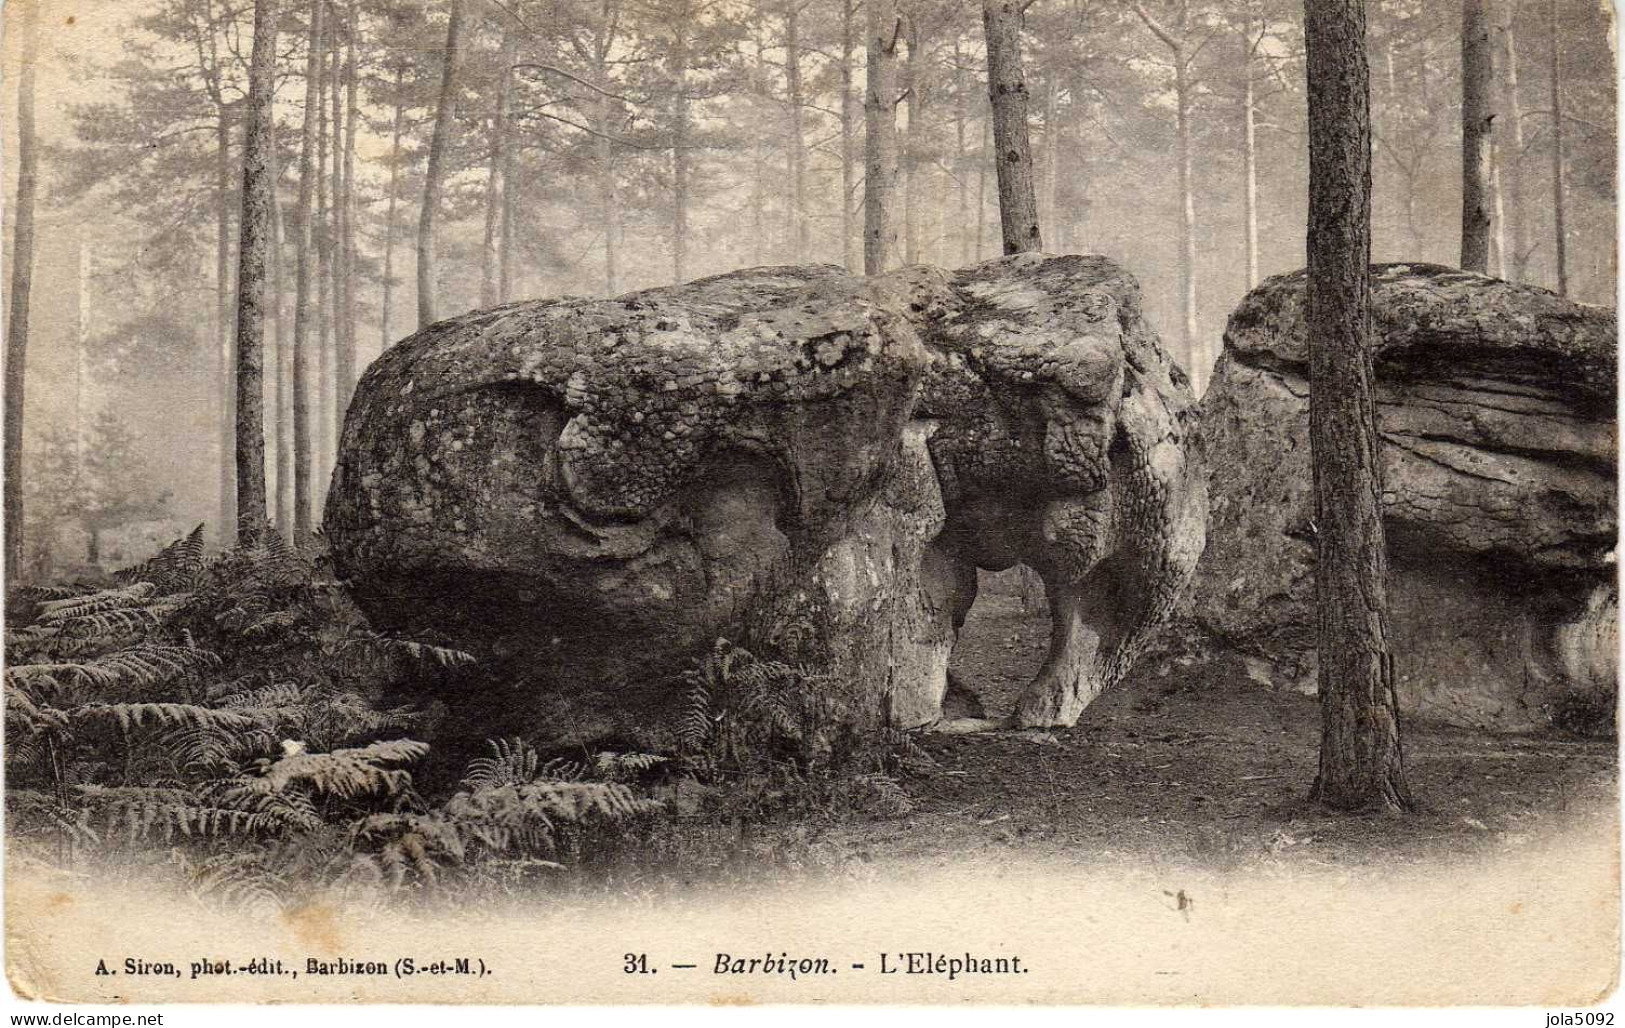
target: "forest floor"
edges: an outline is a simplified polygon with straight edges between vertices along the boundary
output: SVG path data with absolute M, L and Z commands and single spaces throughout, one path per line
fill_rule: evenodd
M 1001 851 L 1076 861 L 1126 859 L 1198 864 L 1216 871 L 1264 863 L 1294 867 L 1431 864 L 1441 857 L 1488 855 L 1574 831 L 1617 832 L 1617 742 L 1560 735 L 1498 735 L 1411 719 L 1404 724 L 1405 760 L 1418 811 L 1412 815 L 1340 816 L 1321 811 L 1306 799 L 1317 763 L 1319 712 L 1313 697 L 1263 688 L 1239 675 L 1192 667 L 1184 676 L 1131 680 L 1093 704 L 1073 729 L 922 737 L 937 769 L 904 779 L 914 810 L 894 820 L 843 820 L 818 839 L 850 860 L 873 861 L 997 858 Z M 1019 690 L 1041 661 L 1049 635 L 1046 615 L 1024 612 L 1015 596 L 982 595 L 954 654 L 953 671 L 995 717 L 1011 710 Z

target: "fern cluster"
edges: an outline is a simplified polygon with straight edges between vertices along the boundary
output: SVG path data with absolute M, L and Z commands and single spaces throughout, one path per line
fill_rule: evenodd
M 835 679 L 810 667 L 763 658 L 722 638 L 686 675 L 685 705 L 676 732 L 684 765 L 703 781 L 727 783 L 734 805 L 761 816 L 765 803 L 805 815 L 810 810 L 852 809 L 889 817 L 912 809 L 901 780 L 904 774 L 929 767 L 932 760 L 907 732 L 885 726 L 876 733 L 858 730 L 837 708 Z
M 607 867 L 627 852 L 684 849 L 676 840 L 684 829 L 843 806 L 889 816 L 909 809 L 900 777 L 915 745 L 900 733 L 879 742 L 853 734 L 832 704 L 833 684 L 811 668 L 764 659 L 723 640 L 688 673 L 675 753 L 539 752 L 528 739 L 492 739 L 459 779 L 426 796 L 415 778 L 430 755 L 439 711 L 391 704 L 385 697 L 472 688 L 473 657 L 430 637 L 395 637 L 374 631 L 333 579 L 320 549 L 294 549 L 274 534 L 217 555 L 205 553 L 201 527 L 103 588 L 31 587 L 11 595 L 5 640 L 6 798 L 11 837 L 31 858 L 66 863 L 132 857 L 175 864 L 197 896 L 253 909 L 285 907 L 320 887 L 357 895 L 447 895 L 446 889 L 520 889 L 584 864 Z

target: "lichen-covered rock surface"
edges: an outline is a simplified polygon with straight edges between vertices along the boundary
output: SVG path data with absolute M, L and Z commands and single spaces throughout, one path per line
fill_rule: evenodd
M 673 674 L 720 637 L 823 672 L 848 720 L 914 726 L 939 718 L 954 634 L 974 595 L 975 569 L 1029 562 L 1045 578 L 1058 618 L 1051 658 L 1016 712 L 1023 724 L 1071 723 L 1089 700 L 1122 676 L 1154 624 L 1169 613 L 1199 554 L 1206 508 L 1201 475 L 1185 454 L 1190 391 L 1140 314 L 1138 284 L 1105 258 L 1020 255 L 953 273 L 918 267 L 870 281 L 822 267 L 761 268 L 608 300 L 536 301 L 478 312 L 433 325 L 390 349 L 365 374 L 347 417 L 324 527 L 340 574 L 376 622 L 395 631 L 430 631 L 514 670 L 510 691 L 496 701 L 522 722 L 569 708 L 654 715 L 675 700 Z
M 1390 567 L 1391 630 L 1402 706 L 1460 724 L 1518 731 L 1562 722 L 1578 709 L 1611 711 L 1615 686 L 1617 504 L 1615 394 L 1617 328 L 1614 310 L 1572 303 L 1547 291 L 1430 264 L 1374 267 L 1372 308 Z M 1224 350 L 1203 405 L 1200 434 L 1211 470 L 1210 540 L 1180 617 L 1196 643 L 1235 652 L 1255 678 L 1308 690 L 1314 689 L 1313 493 L 1309 445 L 1304 280 L 1302 272 L 1269 279 L 1247 296 L 1228 322 Z

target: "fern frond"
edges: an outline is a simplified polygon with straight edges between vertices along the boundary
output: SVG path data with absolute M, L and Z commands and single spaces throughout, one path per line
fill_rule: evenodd
M 595 778 L 606 781 L 622 781 L 635 778 L 662 764 L 666 763 L 672 758 L 662 755 L 639 753 L 615 753 L 605 751 L 596 755 L 593 766 Z
M 539 757 L 535 750 L 522 738 L 509 739 L 489 739 L 485 742 L 492 752 L 491 757 L 479 757 L 471 760 L 461 784 L 466 790 L 511 784 L 523 784 L 536 778 L 539 770 Z
M 89 808 L 64 806 L 55 794 L 39 790 L 8 787 L 5 796 L 7 815 L 7 832 L 19 835 L 32 835 L 50 832 L 66 838 L 74 845 L 94 845 L 100 843 L 100 837 L 90 822 Z
M 410 786 L 410 772 L 388 765 L 410 763 L 421 759 L 430 751 L 427 744 L 411 740 L 390 740 L 359 748 L 334 750 L 328 753 L 299 753 L 284 757 L 270 764 L 261 776 L 246 780 L 261 792 L 280 792 L 293 783 L 305 783 L 316 791 L 346 798 L 367 794 L 395 795 Z
M 379 633 L 369 629 L 361 628 L 353 631 L 343 644 L 347 648 L 359 648 L 402 656 L 420 664 L 433 665 L 445 668 L 452 668 L 475 663 L 477 659 L 474 655 L 462 650 Z
M 205 726 L 218 729 L 247 729 L 253 726 L 253 720 L 238 713 L 183 703 L 95 703 L 78 707 L 69 712 L 72 720 L 114 718 L 125 731 L 145 725 L 149 720 L 161 725 L 178 726 Z
M 57 689 L 84 687 L 105 691 L 116 690 L 149 690 L 197 675 L 220 666 L 220 658 L 212 652 L 195 648 L 144 642 L 82 662 L 18 665 L 6 668 L 6 682 L 33 689 L 45 683 Z
M 124 583 L 145 583 L 151 585 L 160 593 L 173 593 L 193 590 L 200 583 L 205 566 L 203 535 L 205 524 L 199 523 L 188 535 L 173 542 L 146 561 L 115 573 L 115 579 Z

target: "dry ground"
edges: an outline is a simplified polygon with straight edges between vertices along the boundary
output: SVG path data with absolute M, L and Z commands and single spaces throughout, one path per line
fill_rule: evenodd
M 861 860 L 993 857 L 1003 848 L 1019 847 L 1024 855 L 1082 859 L 1122 857 L 1197 863 L 1215 869 L 1260 863 L 1293 866 L 1420 863 L 1516 848 L 1571 830 L 1617 832 L 1617 743 L 1555 734 L 1505 736 L 1412 720 L 1403 726 L 1407 768 L 1419 809 L 1411 816 L 1333 816 L 1306 802 L 1316 763 L 1319 709 L 1313 697 L 1264 689 L 1238 675 L 1194 669 L 1185 677 L 1133 680 L 1099 700 L 1072 730 L 925 737 L 923 743 L 939 769 L 905 780 L 915 810 L 898 819 L 842 824 L 823 839 Z M 1016 693 L 1042 658 L 1048 630 L 1043 614 L 1026 614 L 1012 596 L 984 595 L 973 612 L 954 658 L 955 675 L 977 693 L 992 716 L 1011 710 Z

